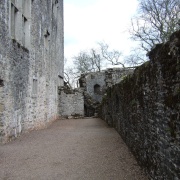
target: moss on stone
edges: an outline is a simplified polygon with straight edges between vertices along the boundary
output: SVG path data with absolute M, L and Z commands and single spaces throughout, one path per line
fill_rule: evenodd
M 173 108 L 179 103 L 180 99 L 180 93 L 175 94 L 177 95 L 170 94 L 165 97 L 164 104 L 169 107 L 172 108 Z
M 133 106 L 137 105 L 137 100 L 135 99 L 133 99 L 130 103 L 131 106 Z

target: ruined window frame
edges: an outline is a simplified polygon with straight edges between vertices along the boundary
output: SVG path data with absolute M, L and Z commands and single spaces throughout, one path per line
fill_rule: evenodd
M 46 51 L 50 50 L 49 49 L 50 38 L 50 34 L 48 30 L 46 30 L 44 34 L 44 46 Z
M 4 86 L 4 82 L 1 78 L 0 80 L 0 87 L 3 87 Z
M 37 77 L 33 76 L 32 89 L 32 94 L 35 98 L 37 96 L 38 90 L 38 81 Z
M 30 49 L 30 34 L 31 16 L 31 1 L 29 0 L 10 0 L 10 34 L 11 38 L 15 40 L 19 43 L 26 48 Z
M 11 0 L 10 6 L 11 6 L 10 14 L 11 18 L 10 28 L 11 32 L 11 35 L 12 39 L 18 39 L 17 34 L 17 22 L 18 16 L 17 18 L 18 14 L 18 10 L 19 12 L 18 8 L 17 8 L 15 3 L 14 2 L 16 1 L 11 2 L 13 1 Z
M 101 86 L 99 84 L 95 84 L 94 87 L 94 94 L 99 95 L 101 95 Z

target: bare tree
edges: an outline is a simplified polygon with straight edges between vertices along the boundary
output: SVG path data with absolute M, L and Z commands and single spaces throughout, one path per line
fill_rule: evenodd
M 99 47 L 90 49 L 89 51 L 81 51 L 78 55 L 73 57 L 74 61 L 73 60 L 74 66 L 75 71 L 76 69 L 76 74 L 84 74 L 90 72 L 94 72 L 99 71 L 99 72 L 103 69 L 101 68 L 106 68 L 107 64 L 110 64 L 115 66 L 117 65 L 121 65 L 123 69 L 124 68 L 133 68 L 131 67 L 125 67 L 125 63 L 122 62 L 122 53 L 119 51 L 114 49 L 110 49 L 108 44 L 104 42 L 101 42 L 97 43 Z M 105 65 L 106 63 L 106 67 Z
M 102 63 L 101 64 L 102 59 L 100 55 L 97 51 L 96 49 L 92 49 L 88 51 L 81 51 L 78 55 L 73 57 L 73 63 L 70 68 L 65 62 L 65 64 L 64 77 L 65 82 L 69 85 L 70 88 L 79 86 L 77 85 L 78 79 L 79 79 L 81 74 L 86 74 L 84 73 L 92 72 L 101 71 L 101 67 Z M 67 62 L 67 59 L 64 61 Z
M 178 22 L 180 18 L 180 4 L 179 0 L 139 0 L 139 7 L 137 15 L 132 19 L 132 27 L 131 31 L 132 39 L 136 40 L 140 42 L 142 48 L 146 51 L 148 51 L 155 46 L 155 44 L 166 42 L 169 38 L 170 35 L 179 28 Z
M 78 71 L 76 72 L 81 74 L 85 73 L 99 71 L 101 71 L 102 60 L 101 56 L 97 51 L 96 49 L 92 49 L 88 52 L 89 51 L 83 51 L 78 54 L 78 55 L 73 58 L 74 59 L 73 63 L 74 62 L 75 69 Z
M 136 47 L 138 48 L 133 48 L 130 53 L 130 54 L 124 57 L 125 63 L 126 64 L 134 68 L 142 64 L 147 61 L 147 58 L 144 52 L 144 51 L 141 50 L 143 49 Z
M 75 66 L 75 69 L 78 70 L 76 71 L 80 73 L 84 73 L 91 72 L 93 70 L 93 66 L 91 57 L 87 52 L 83 51 L 81 51 L 78 55 L 73 57 L 74 61 L 73 62 Z
M 71 74 L 70 74 L 68 69 L 65 69 L 64 72 L 64 82 L 68 84 L 67 85 L 72 89 L 72 82 L 71 84 L 72 79 Z
M 69 63 L 68 65 L 68 60 L 65 56 L 64 61 L 64 65 L 65 63 L 64 70 L 64 82 L 68 85 L 70 89 L 72 89 L 76 87 L 77 87 L 77 83 L 80 76 L 80 74 L 78 74 L 76 69 L 75 69 L 73 64 L 71 62 L 71 66 Z
M 100 73 L 102 66 L 101 68 L 102 64 L 102 59 L 100 54 L 96 52 L 98 51 L 94 49 L 91 49 L 90 53 L 92 58 L 91 57 L 92 61 L 93 66 L 94 64 L 94 69 L 95 71 L 99 71 Z
M 109 50 L 109 45 L 107 43 L 103 42 L 99 42 L 98 45 L 100 46 L 101 54 L 102 58 L 105 58 L 103 59 L 109 62 L 113 65 L 121 65 L 124 69 L 124 66 L 125 68 L 124 63 L 121 62 L 122 52 L 121 52 L 117 50 L 116 50 L 112 49 L 114 50 Z
M 64 71 L 64 80 L 68 86 L 72 89 L 72 88 L 77 87 L 77 83 L 79 78 L 80 78 L 80 74 L 76 72 L 77 71 L 73 68 L 75 67 L 66 67 Z

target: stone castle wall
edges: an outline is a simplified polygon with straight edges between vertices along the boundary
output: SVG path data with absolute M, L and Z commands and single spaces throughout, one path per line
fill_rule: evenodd
M 22 0 L 16 1 L 11 1 L 3 0 L 0 4 L 0 138 L 3 143 L 25 131 L 36 128 L 41 128 L 58 117 L 58 86 L 63 86 L 63 69 L 64 67 L 63 58 L 63 0 L 31 1 Z
M 105 72 L 103 71 L 101 72 L 91 72 L 84 75 L 81 75 L 80 82 L 80 87 L 81 87 L 85 88 L 85 90 L 92 98 L 93 99 L 99 102 L 102 100 L 102 97 L 105 87 L 106 89 L 105 84 Z M 99 89 L 96 93 L 95 90 L 95 86 L 99 86 Z
M 180 169 L 179 171 L 180 163 L 180 30 L 171 36 L 170 41 L 165 44 L 159 44 L 149 53 L 150 61 L 137 68 L 133 74 L 126 77 L 123 81 L 118 84 L 114 85 L 108 89 L 106 97 L 104 97 L 101 107 L 101 111 L 100 115 L 106 122 L 117 130 L 136 157 L 140 165 L 146 169 L 151 179 L 163 179 L 167 180 L 172 179 L 180 179 Z
M 85 116 L 90 117 L 96 116 L 98 112 L 98 108 L 99 104 L 102 100 L 107 88 L 112 86 L 117 83 L 123 80 L 123 78 L 127 76 L 128 74 L 132 74 L 133 70 L 128 68 L 110 68 L 112 69 L 107 69 L 103 71 L 99 72 L 91 72 L 86 74 L 82 74 L 79 80 L 80 87 L 84 89 L 84 106 Z
M 105 71 L 105 79 L 106 87 L 110 87 L 122 81 L 127 75 L 132 74 L 134 70 L 129 68 L 110 68 L 106 70 Z
M 80 89 L 75 90 L 67 91 L 65 87 L 60 87 L 59 90 L 59 107 L 58 105 L 59 111 L 59 116 L 66 118 L 77 118 L 84 117 L 84 98 L 83 91 Z

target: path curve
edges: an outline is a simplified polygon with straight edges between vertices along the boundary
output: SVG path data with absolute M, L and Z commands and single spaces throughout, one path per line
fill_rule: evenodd
M 31 132 L 23 135 L 14 141 L 0 146 L 0 179 L 3 180 L 147 180 L 140 169 L 137 163 L 125 144 L 122 140 L 119 135 L 113 128 L 109 128 L 104 121 L 100 119 L 90 118 L 85 119 L 58 120 L 46 129 Z

